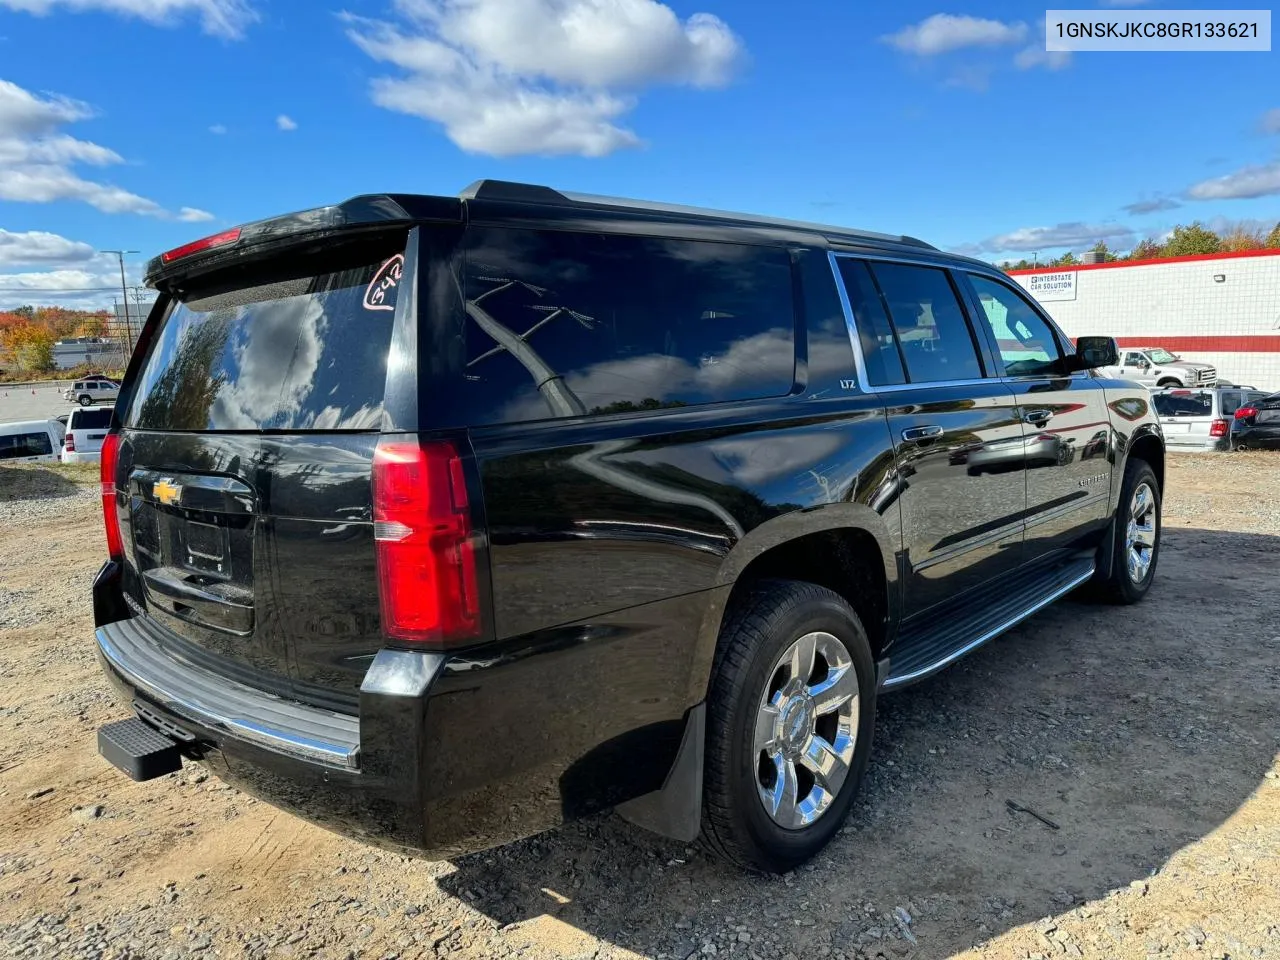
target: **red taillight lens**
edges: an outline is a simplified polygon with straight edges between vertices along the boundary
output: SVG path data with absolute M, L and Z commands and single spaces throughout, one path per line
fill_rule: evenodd
M 67 433 L 65 437 L 65 444 L 64 449 L 68 452 L 75 452 L 75 446 L 74 435 L 71 433 Z
M 239 240 L 242 231 L 237 227 L 222 232 L 187 244 L 163 253 L 161 259 L 163 263 L 169 263 L 187 256 L 210 249 L 235 243 Z
M 1210 429 L 1210 436 L 1215 437 L 1221 437 L 1226 436 L 1229 430 L 1229 422 L 1224 419 L 1217 419 L 1212 422 Z
M 383 631 L 388 637 L 412 643 L 445 646 L 476 637 L 481 632 L 475 549 L 462 460 L 453 443 L 383 440 L 377 446 L 373 462 L 373 511 Z
M 117 507 L 115 479 L 118 458 L 119 434 L 111 433 L 104 438 L 101 450 L 100 469 L 101 493 L 104 515 L 105 531 L 109 555 L 113 559 L 123 558 L 123 543 Z
M 1242 406 L 1235 411 L 1234 418 L 1237 420 L 1241 420 L 1254 417 L 1258 414 L 1258 408 L 1251 406 Z

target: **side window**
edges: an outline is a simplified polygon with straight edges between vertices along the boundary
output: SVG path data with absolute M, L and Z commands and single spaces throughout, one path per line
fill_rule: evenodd
M 1008 376 L 1029 376 L 1062 375 L 1058 345 L 1051 328 L 1020 294 L 1003 284 L 982 276 L 970 274 L 969 278 L 978 295 Z
M 0 436 L 0 460 L 52 454 L 53 450 L 52 443 L 47 432 L 16 434 Z
M 501 228 L 472 228 L 468 240 L 465 289 L 467 321 L 464 396 L 467 418 L 474 423 L 512 422 L 644 410 L 786 395 L 795 381 L 794 314 L 790 259 L 786 250 L 737 244 Z
M 869 383 L 874 386 L 903 383 L 906 379 L 897 342 L 881 297 L 866 262 L 841 257 L 837 262 L 855 321 L 865 367 Z
M 1145 356 L 1140 353 L 1132 352 L 1125 354 L 1124 366 L 1139 366 L 1143 365 L 1147 362 Z
M 1232 417 L 1237 409 L 1242 405 L 1243 396 L 1240 392 L 1232 391 L 1225 391 L 1220 394 L 1220 416 L 1225 417 Z
M 983 374 L 972 333 L 948 276 L 943 269 L 892 263 L 876 262 L 868 265 L 888 309 L 889 317 L 896 335 L 910 382 L 928 382 L 979 379 Z

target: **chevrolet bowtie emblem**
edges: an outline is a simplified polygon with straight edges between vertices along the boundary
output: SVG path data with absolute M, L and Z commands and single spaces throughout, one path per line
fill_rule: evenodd
M 161 503 L 165 505 L 171 505 L 179 500 L 182 492 L 181 486 L 168 479 L 163 479 L 153 484 L 152 491 L 154 497 Z

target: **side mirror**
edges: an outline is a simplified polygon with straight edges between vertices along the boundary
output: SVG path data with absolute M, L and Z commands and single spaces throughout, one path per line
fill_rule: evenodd
M 1070 359 L 1070 365 L 1073 370 L 1086 370 L 1119 365 L 1119 355 L 1117 343 L 1112 337 L 1087 336 L 1078 338 L 1076 342 L 1076 352 Z

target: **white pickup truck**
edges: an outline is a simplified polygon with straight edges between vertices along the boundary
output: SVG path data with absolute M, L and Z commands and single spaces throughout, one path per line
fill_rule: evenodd
M 1158 347 L 1125 347 L 1120 352 L 1120 365 L 1104 370 L 1109 375 L 1141 383 L 1149 387 L 1205 387 L 1212 386 L 1218 381 L 1215 367 L 1209 364 L 1183 360 L 1164 348 Z

